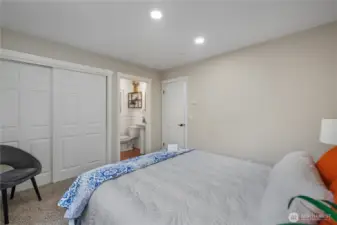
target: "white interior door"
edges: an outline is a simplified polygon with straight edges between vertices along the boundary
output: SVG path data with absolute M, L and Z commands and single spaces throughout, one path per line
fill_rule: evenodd
M 54 182 L 65 179 L 77 176 L 81 173 L 105 164 L 107 159 L 106 138 L 106 77 L 102 76 L 64 70 L 58 69 L 54 69 L 53 73 L 54 95 L 54 163 L 53 178 Z
M 22 65 L 6 61 L 0 61 L 0 143 L 17 147 L 19 146 L 19 105 L 20 89 L 19 91 L 20 83 L 19 85 L 20 72 Z
M 40 160 L 42 167 L 42 172 L 37 178 L 39 185 L 51 182 L 51 152 L 51 68 L 28 64 L 6 61 L 0 61 L 0 144 L 4 144 L 18 147 L 30 153 Z
M 174 80 L 168 82 L 164 81 L 162 87 L 163 87 L 162 102 L 162 134 L 163 144 L 164 148 L 168 144 L 178 144 L 181 148 L 187 147 L 187 118 L 186 120 L 187 112 L 187 84 L 186 80 Z

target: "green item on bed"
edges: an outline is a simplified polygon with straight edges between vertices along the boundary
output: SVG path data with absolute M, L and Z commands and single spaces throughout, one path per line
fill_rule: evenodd
M 289 202 L 288 207 L 289 209 L 294 200 L 298 198 L 308 202 L 324 212 L 327 215 L 334 221 L 337 222 L 337 212 L 334 210 L 337 210 L 337 204 L 333 203 L 329 201 L 323 200 L 316 200 L 312 198 L 307 196 L 299 195 L 300 196 L 293 197 Z M 279 224 L 282 225 L 295 225 L 293 224 L 300 225 L 306 225 L 308 224 L 300 223 L 286 223 L 284 224 Z

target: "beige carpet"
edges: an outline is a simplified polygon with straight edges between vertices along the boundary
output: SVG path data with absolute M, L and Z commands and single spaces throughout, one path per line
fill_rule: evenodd
M 40 192 L 41 194 L 42 200 L 40 203 L 37 199 L 37 197 L 33 189 L 28 190 L 20 192 L 16 192 L 13 200 L 8 199 L 9 209 L 9 224 L 12 225 L 67 225 L 67 221 L 63 217 L 64 213 L 64 209 L 57 206 L 58 201 L 66 190 L 72 183 L 73 179 L 68 180 L 64 181 L 39 187 Z M 0 221 L 0 225 L 4 224 L 3 219 L 3 215 L 2 206 L 1 204 Z

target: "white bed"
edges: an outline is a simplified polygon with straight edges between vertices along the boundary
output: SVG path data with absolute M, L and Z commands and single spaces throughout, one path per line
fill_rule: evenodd
M 81 225 L 209 225 L 215 224 L 230 225 L 257 225 L 260 203 L 267 184 L 268 177 L 271 167 L 229 157 L 198 151 L 193 151 L 123 176 L 115 180 L 107 181 L 96 190 L 92 196 L 87 207 L 80 220 Z

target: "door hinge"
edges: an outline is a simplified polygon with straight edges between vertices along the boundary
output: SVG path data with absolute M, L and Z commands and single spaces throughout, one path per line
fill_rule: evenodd
M 163 147 L 165 147 L 165 143 L 163 141 Z

